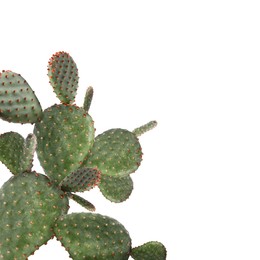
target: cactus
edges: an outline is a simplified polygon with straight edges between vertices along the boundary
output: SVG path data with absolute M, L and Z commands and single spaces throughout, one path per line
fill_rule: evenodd
M 97 136 L 93 146 L 87 159 L 83 164 L 84 165 L 90 167 L 96 167 L 105 175 L 111 176 L 120 177 L 126 176 L 136 171 L 141 164 L 142 156 L 142 150 L 139 141 L 135 135 L 131 132 L 127 130 L 123 129 L 111 129 Z
M 94 138 L 94 127 L 92 118 L 87 114 L 85 112 L 83 108 L 78 107 L 75 105 L 69 105 L 59 104 L 46 109 L 43 113 L 43 119 L 35 124 L 34 134 L 37 136 L 37 154 L 41 164 L 47 175 L 53 179 L 57 184 L 61 181 L 71 172 L 79 168 L 79 167 L 89 152 L 89 151 L 93 144 Z
M 117 177 L 102 175 L 102 178 L 99 187 L 100 190 L 104 196 L 106 198 L 112 202 L 116 202 L 117 203 L 122 202 L 129 198 L 133 190 L 133 182 L 131 176 L 128 175 L 123 177 Z
M 93 188 L 99 183 L 100 179 L 100 173 L 101 172 L 96 169 L 88 168 L 81 168 L 76 171 L 70 174 L 60 183 L 62 190 L 72 192 L 81 192 L 89 190 Z
M 140 246 L 136 247 L 131 250 L 131 256 L 136 260 L 164 260 L 166 257 L 166 250 L 165 246 L 161 243 L 156 241 L 150 241 L 152 242 L 148 242 Z
M 95 206 L 89 201 L 74 193 L 88 191 L 93 188 L 98 187 L 105 198 L 112 202 L 119 203 L 128 199 L 133 191 L 133 182 L 131 174 L 137 170 L 141 164 L 143 155 L 139 138 L 142 134 L 156 126 L 156 121 L 152 121 L 131 131 L 118 128 L 108 130 L 95 137 L 94 122 L 89 112 L 93 96 L 93 87 L 88 87 L 82 107 L 76 106 L 75 101 L 79 78 L 76 63 L 67 52 L 57 52 L 49 59 L 48 70 L 49 81 L 60 102 L 51 106 L 43 111 L 36 96 L 26 81 L 19 74 L 9 71 L 3 71 L 0 75 L 0 119 L 14 123 L 29 123 L 34 124 L 33 134 L 29 134 L 25 140 L 19 133 L 9 132 L 0 135 L 0 160 L 14 175 L 4 184 L 0 190 L 0 259 L 26 259 L 50 239 L 55 236 L 67 250 L 72 259 L 109 259 L 122 260 L 127 259 L 131 256 L 135 259 L 166 259 L 166 248 L 159 242 L 151 241 L 139 247 L 133 248 L 130 236 L 125 227 L 115 219 L 95 213 L 85 212 L 68 214 L 69 200 L 73 200 L 83 207 L 87 211 L 95 211 Z M 35 150 L 45 174 L 38 173 L 33 170 L 33 161 Z
M 0 259 L 25 259 L 43 244 L 47 242 L 53 235 L 54 224 L 60 215 L 67 212 L 67 198 L 63 192 L 52 185 L 49 179 L 45 176 L 32 171 L 31 173 L 25 173 L 14 176 L 4 184 L 0 191 L 0 217 L 1 221 L 0 230 Z
M 42 116 L 42 109 L 40 104 L 36 96 L 27 82 L 20 74 L 15 73 L 11 71 L 4 71 L 4 69 L 0 75 L 0 118 L 7 121 L 17 123 L 34 123 L 40 120 Z
M 48 71 L 48 75 L 50 80 L 50 83 L 53 87 L 54 91 L 61 102 L 65 104 L 69 104 L 74 102 L 75 97 L 78 87 L 78 70 L 76 64 L 72 58 L 68 53 L 62 52 L 58 52 L 53 55 L 49 61 Z
M 56 236 L 68 251 L 71 257 L 76 260 L 87 259 L 98 259 L 102 260 L 113 259 L 128 259 L 131 249 L 131 240 L 127 230 L 116 220 L 109 217 L 98 214 L 90 213 L 75 213 L 64 216 L 61 216 L 55 225 L 54 231 Z
M 19 172 L 29 171 L 32 167 L 32 161 L 36 146 L 36 137 L 30 133 L 26 139 L 26 141 L 20 134 L 13 132 L 8 132 L 0 135 L 0 159 L 14 175 L 21 173 Z

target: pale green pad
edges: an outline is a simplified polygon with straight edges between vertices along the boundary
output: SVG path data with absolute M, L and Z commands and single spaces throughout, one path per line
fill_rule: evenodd
M 127 231 L 122 224 L 121 224 L 116 220 L 109 217 L 91 213 L 74 213 L 69 215 L 63 216 L 56 222 L 54 231 L 58 240 L 60 240 L 63 245 L 74 260 L 80 260 L 84 259 L 93 260 L 91 259 L 100 260 L 123 260 L 128 259 L 131 248 L 131 240 Z
M 88 157 L 87 161 L 83 162 L 85 166 L 94 168 L 95 166 L 100 170 L 102 175 L 115 176 L 119 177 L 126 176 L 131 173 L 137 170 L 141 162 L 142 158 L 142 152 L 141 147 L 139 141 L 135 135 L 131 132 L 127 130 L 123 129 L 111 129 L 97 136 L 94 143 L 93 147 Z
M 46 176 L 34 172 L 32 173 L 27 173 L 14 176 L 5 183 L 0 190 L 0 217 L 1 221 L 0 230 L 0 259 L 25 259 L 43 244 L 47 242 L 53 235 L 53 229 L 54 223 L 60 215 L 67 212 L 68 206 L 68 200 L 62 191 L 54 187 Z
M 69 174 L 75 170 L 78 169 L 91 148 L 94 140 L 94 124 L 92 118 L 85 112 L 83 108 L 80 108 L 74 105 L 54 105 L 44 111 L 44 116 L 41 122 L 37 123 L 35 126 L 34 132 L 37 138 L 37 153 L 39 160 L 47 175 L 58 184 Z
M 112 202 L 120 203 L 128 199 L 132 192 L 133 188 L 133 182 L 131 177 L 129 176 L 121 177 L 117 177 L 102 175 L 101 177 L 101 181 L 99 185 L 100 190 L 104 196 L 106 198 Z
M 15 73 L 11 71 L 3 71 L 0 75 L 0 116 L 3 120 L 15 123 L 34 123 L 40 120 L 42 115 L 42 109 L 40 104 L 36 96 L 31 88 L 24 78 L 19 74 Z

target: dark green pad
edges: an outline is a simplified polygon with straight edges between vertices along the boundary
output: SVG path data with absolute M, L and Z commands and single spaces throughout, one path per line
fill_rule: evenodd
M 16 123 L 34 123 L 40 120 L 42 115 L 42 109 L 40 104 L 37 98 L 29 85 L 20 74 L 15 73 L 11 71 L 3 71 L 0 75 L 0 118 L 6 121 Z
M 142 152 L 140 144 L 136 136 L 131 132 L 127 130 L 123 129 L 111 129 L 101 134 L 96 137 L 93 147 L 88 157 L 87 161 L 83 162 L 85 166 L 94 168 L 95 166 L 100 170 L 102 175 L 115 176 L 119 177 L 126 176 L 131 173 L 137 170 L 141 162 L 142 158 Z
M 162 243 L 155 241 L 150 241 L 152 242 L 148 242 L 142 245 L 132 249 L 131 256 L 136 260 L 165 260 L 166 258 L 167 252 L 165 247 Z
M 93 188 L 99 183 L 100 179 L 100 173 L 101 172 L 96 169 L 83 167 L 71 173 L 61 182 L 60 186 L 61 186 L 63 191 L 74 192 L 80 192 L 87 191 Z
M 91 213 L 74 213 L 69 215 L 63 216 L 56 222 L 54 230 L 57 238 L 58 238 L 74 260 L 90 259 L 107 260 L 123 260 L 128 259 L 131 248 L 131 240 L 127 231 L 122 224 L 121 224 L 116 220 L 109 217 Z
M 34 172 L 32 173 L 25 173 L 14 176 L 5 183 L 0 190 L 0 217 L 1 221 L 0 230 L 0 259 L 25 259 L 43 244 L 47 242 L 53 235 L 53 227 L 55 222 L 60 215 L 67 212 L 68 208 L 68 200 L 62 191 L 54 187 L 46 176 Z
M 49 61 L 48 66 L 48 74 L 50 81 L 55 93 L 62 103 L 69 104 L 74 102 L 76 94 L 78 87 L 78 70 L 76 64 L 72 58 L 68 53 L 64 52 L 58 52 L 53 55 Z
M 131 177 L 127 175 L 128 176 L 122 177 L 116 177 L 112 176 L 102 175 L 101 177 L 101 181 L 99 185 L 100 190 L 104 196 L 105 197 L 112 202 L 120 203 L 128 199 L 132 192 L 133 188 L 133 182 Z
M 44 111 L 44 115 L 43 120 L 35 125 L 34 132 L 37 138 L 37 154 L 40 162 L 47 175 L 58 184 L 70 173 L 79 168 L 84 159 L 93 145 L 94 137 L 94 124 L 92 118 L 85 112 L 83 108 L 80 108 L 74 105 L 54 105 Z
M 17 174 L 21 173 L 25 171 L 30 171 L 32 165 L 33 155 L 35 150 L 36 142 L 35 136 L 30 134 L 25 140 L 21 135 L 15 132 L 8 132 L 0 135 L 0 160 L 13 174 Z

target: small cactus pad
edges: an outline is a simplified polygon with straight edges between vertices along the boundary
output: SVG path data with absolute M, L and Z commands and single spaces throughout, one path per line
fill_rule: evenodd
M 100 179 L 100 173 L 97 169 L 89 168 L 83 167 L 85 168 L 82 168 L 78 169 L 70 174 L 62 181 L 60 185 L 63 191 L 74 192 L 80 192 L 87 191 L 93 188 L 99 183 Z
M 0 74 L 0 118 L 6 121 L 16 123 L 34 123 L 40 120 L 42 115 L 42 109 L 40 104 L 37 98 L 29 85 L 23 77 L 19 74 L 15 73 L 11 71 L 3 71 Z
M 21 163 L 23 155 L 24 143 L 24 139 L 20 134 L 13 132 L 8 132 L 1 135 L 0 136 L 0 161 L 4 164 L 5 164 L 8 169 L 14 174 L 18 174 L 22 172 L 23 171 Z
M 121 224 L 116 220 L 109 217 L 98 214 L 90 213 L 72 213 L 72 214 L 60 217 L 58 221 L 56 222 L 54 231 L 58 240 L 60 240 L 63 245 L 74 260 L 90 259 L 107 260 L 124 260 L 129 258 L 131 247 L 131 240 L 127 231 L 122 224 Z
M 73 103 L 75 99 L 76 94 L 78 87 L 78 70 L 76 64 L 72 58 L 68 53 L 64 52 L 58 52 L 53 55 L 49 61 L 48 66 L 48 74 L 50 81 L 55 93 L 62 103 L 69 104 Z
M 23 162 L 23 167 L 24 171 L 30 172 L 32 168 L 33 164 L 32 165 L 34 155 L 36 148 L 37 143 L 36 136 L 33 134 L 29 134 L 25 140 L 24 145 L 24 154 L 22 164 Z
M 94 211 L 96 210 L 94 205 L 85 199 L 75 194 L 70 193 L 66 193 L 69 194 L 69 198 L 73 200 L 83 207 L 90 211 Z
M 17 174 L 21 173 L 25 171 L 29 171 L 32 167 L 33 155 L 35 150 L 36 142 L 35 135 L 29 134 L 26 140 L 19 134 L 15 132 L 8 132 L 0 135 L 0 160 L 13 174 Z
M 90 86 L 87 90 L 85 96 L 83 107 L 86 112 L 88 112 L 91 105 L 92 100 L 93 96 L 93 92 L 94 92 L 92 87 Z
M 120 203 L 128 199 L 132 192 L 133 188 L 133 183 L 132 179 L 129 175 L 122 177 L 114 177 L 112 176 L 102 175 L 100 185 L 99 183 L 99 188 L 102 193 L 104 196 L 106 198 L 112 202 Z
M 94 124 L 92 119 L 89 115 L 85 113 L 84 109 L 73 105 L 55 105 L 45 110 L 44 113 L 43 120 L 35 125 L 34 133 L 37 138 L 37 154 L 42 167 L 47 175 L 58 184 L 70 173 L 79 168 L 81 163 L 89 152 L 94 142 Z
M 84 164 L 88 167 L 96 167 L 100 170 L 102 175 L 115 176 L 119 177 L 126 176 L 131 173 L 137 170 L 141 162 L 142 158 L 142 152 L 140 144 L 136 136 L 131 132 L 127 130 L 123 129 L 111 129 L 99 135 L 95 138 L 95 142 L 87 160 Z
M 137 128 L 132 131 L 137 137 L 140 136 L 146 132 L 151 130 L 157 126 L 157 122 L 155 121 L 151 121 L 146 124 L 142 126 Z
M 167 252 L 165 247 L 162 243 L 155 241 L 150 241 L 152 242 L 148 242 L 142 245 L 132 249 L 131 256 L 136 260 L 165 260 L 166 258 Z
M 0 230 L 0 259 L 25 259 L 43 244 L 47 242 L 53 235 L 53 229 L 54 223 L 60 215 L 67 212 L 68 200 L 62 191 L 54 187 L 46 176 L 33 172 L 31 173 L 25 173 L 14 176 L 5 183 L 0 190 L 0 217 L 1 221 Z

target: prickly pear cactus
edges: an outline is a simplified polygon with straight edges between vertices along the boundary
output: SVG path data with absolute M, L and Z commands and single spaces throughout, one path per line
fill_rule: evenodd
M 94 91 L 92 87 L 87 88 L 83 105 L 79 106 L 75 104 L 75 99 L 79 85 L 78 69 L 75 62 L 67 52 L 57 52 L 50 59 L 48 65 L 48 72 L 49 82 L 60 102 L 43 110 L 35 94 L 25 79 L 18 73 L 3 70 L 0 74 L 0 118 L 11 123 L 28 123 L 35 124 L 33 134 L 29 134 L 26 138 L 15 132 L 0 133 L 0 160 L 10 171 L 14 175 L 4 184 L 0 190 L 0 259 L 26 259 L 50 239 L 55 236 L 60 240 L 72 259 L 90 259 L 123 260 L 132 257 L 138 260 L 153 259 L 157 260 L 166 259 L 166 249 L 162 243 L 152 241 L 138 247 L 133 248 L 130 236 L 125 227 L 115 219 L 95 213 L 84 212 L 68 214 L 69 200 L 73 200 L 82 206 L 82 210 L 95 211 L 95 205 L 75 193 L 80 192 L 86 192 L 93 188 L 98 187 L 105 198 L 114 203 L 119 203 L 128 199 L 133 191 L 133 181 L 130 175 L 137 170 L 141 164 L 143 155 L 139 137 L 156 126 L 156 121 L 152 121 L 131 131 L 118 128 L 108 130 L 95 137 L 94 121 L 89 113 Z M 35 151 L 45 174 L 39 173 L 33 170 L 33 160 Z
M 57 237 L 68 251 L 70 255 L 73 259 L 98 259 L 102 260 L 113 259 L 128 259 L 131 251 L 131 239 L 128 232 L 123 225 L 114 219 L 99 214 L 87 213 L 75 213 L 60 217 L 55 226 L 54 231 Z M 102 250 L 97 250 L 98 247 Z
M 7 71 L 3 70 L 0 74 L 0 103 L 1 101 L 0 110 L 0 118 L 7 121 L 11 122 L 20 123 L 34 123 L 40 120 L 42 116 L 42 109 L 40 104 L 36 96 L 27 82 L 20 74 L 15 73 L 11 71 Z

